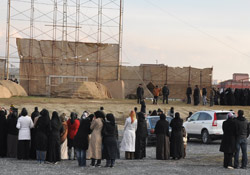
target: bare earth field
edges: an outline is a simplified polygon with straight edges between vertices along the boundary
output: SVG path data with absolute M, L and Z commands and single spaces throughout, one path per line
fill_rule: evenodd
M 82 99 L 60 98 L 33 97 L 13 97 L 9 99 L 0 99 L 0 106 L 4 106 L 7 110 L 9 108 L 10 104 L 14 104 L 15 107 L 19 108 L 19 112 L 23 106 L 28 109 L 29 114 L 31 114 L 35 106 L 39 107 L 39 111 L 43 108 L 48 109 L 51 113 L 55 110 L 60 114 L 64 112 L 69 116 L 71 112 L 76 112 L 80 115 L 86 110 L 92 113 L 99 109 L 102 105 L 104 108 L 106 113 L 113 113 L 115 116 L 119 124 L 123 124 L 130 111 L 136 106 L 140 111 L 140 105 L 136 104 L 136 100 L 118 100 L 114 99 L 104 100 L 86 100 Z M 173 106 L 175 108 L 175 112 L 179 112 L 182 118 L 186 118 L 189 112 L 195 112 L 201 110 L 228 110 L 233 109 L 236 113 L 240 109 L 244 110 L 246 118 L 250 119 L 250 106 L 214 106 L 212 107 L 199 105 L 201 106 L 188 105 L 182 102 L 176 101 L 170 101 L 168 105 L 163 104 L 159 101 L 158 105 L 153 105 L 151 100 L 147 100 L 146 103 L 147 107 L 147 111 L 150 110 L 154 110 L 160 108 L 166 112 Z
M 46 164 L 39 164 L 35 161 L 22 161 L 8 158 L 0 159 L 0 175 L 32 175 L 37 174 L 41 175 L 72 174 L 112 174 L 116 175 L 149 174 L 188 174 L 192 175 L 211 174 L 241 174 L 246 175 L 250 174 L 250 166 L 248 162 L 248 169 L 246 170 L 239 169 L 235 170 L 231 170 L 223 168 L 223 153 L 219 152 L 220 140 L 207 145 L 202 144 L 200 140 L 192 140 L 188 144 L 187 151 L 187 155 L 186 159 L 161 161 L 155 159 L 155 147 L 147 147 L 147 157 L 142 160 L 124 160 L 124 152 L 121 152 L 121 159 L 117 161 L 114 169 L 101 167 L 102 168 L 92 168 L 88 166 L 85 168 L 79 168 L 77 165 L 77 161 L 63 161 L 56 165 Z M 51 112 L 55 110 L 60 113 L 65 112 L 68 116 L 72 110 L 80 114 L 85 110 L 90 111 L 91 113 L 97 110 L 102 106 L 104 107 L 106 113 L 112 113 L 116 116 L 118 123 L 122 125 L 129 112 L 136 106 L 139 110 L 141 106 L 136 104 L 136 100 L 91 100 L 69 99 L 55 98 L 33 97 L 16 97 L 8 99 L 0 99 L 0 106 L 4 106 L 5 108 L 9 108 L 10 104 L 14 104 L 19 110 L 23 107 L 27 108 L 30 115 L 36 105 L 40 110 L 45 107 Z M 180 112 L 182 118 L 186 117 L 189 111 L 193 112 L 201 110 L 228 110 L 233 109 L 235 112 L 242 108 L 245 112 L 245 116 L 250 120 L 250 107 L 234 106 L 215 106 L 211 107 L 207 106 L 198 106 L 188 105 L 182 102 L 172 101 L 168 105 L 159 103 L 159 105 L 152 105 L 152 101 L 147 101 L 147 111 L 160 108 L 165 111 L 168 111 L 172 105 L 175 109 L 175 112 Z M 250 141 L 248 138 L 248 158 L 250 161 Z M 101 165 L 105 166 L 105 161 L 103 161 Z M 87 165 L 89 165 L 91 161 L 87 161 Z

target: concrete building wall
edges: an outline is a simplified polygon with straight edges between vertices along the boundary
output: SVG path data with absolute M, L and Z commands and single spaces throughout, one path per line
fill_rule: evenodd
M 234 73 L 233 76 L 233 80 L 236 81 L 249 81 L 249 75 L 247 74 Z

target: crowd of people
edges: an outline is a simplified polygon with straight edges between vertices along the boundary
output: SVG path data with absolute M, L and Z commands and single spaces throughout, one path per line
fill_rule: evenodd
M 155 109 L 151 114 L 151 116 L 155 116 L 159 115 L 161 120 L 158 120 L 155 126 L 156 142 L 156 159 L 161 160 L 166 160 L 171 158 L 174 159 L 178 159 L 185 158 L 186 154 L 185 150 L 187 143 L 187 135 L 185 130 L 183 126 L 183 121 L 180 117 L 180 113 L 176 113 L 170 124 L 166 119 L 166 115 L 159 108 L 157 113 Z M 146 140 L 148 135 L 147 126 L 144 113 L 140 112 L 136 113 L 135 111 L 131 111 L 130 115 L 125 122 L 123 138 L 121 144 L 121 150 L 125 152 L 125 159 L 143 159 L 146 155 Z M 173 128 L 172 129 L 171 135 L 169 131 L 169 127 Z M 174 110 L 172 107 L 172 112 Z
M 120 150 L 125 152 L 125 159 L 142 159 L 146 157 L 146 142 L 148 135 L 148 130 L 146 120 L 148 115 L 157 116 L 160 118 L 155 125 L 154 133 L 156 136 L 156 159 L 161 160 L 186 158 L 187 136 L 181 117 L 179 113 L 174 111 L 172 106 L 167 115 L 173 118 L 170 123 L 166 120 L 166 116 L 163 111 L 159 109 L 154 111 L 147 115 L 146 114 L 142 112 L 137 112 L 137 108 L 131 111 L 129 116 L 125 122 L 123 136 L 120 146 L 118 140 L 118 129 L 113 113 L 105 114 L 103 106 L 92 115 L 85 110 L 80 118 L 72 111 L 68 119 L 65 113 L 60 115 L 55 111 L 50 115 L 48 109 L 43 109 L 39 112 L 37 106 L 29 117 L 27 109 L 23 107 L 19 115 L 18 109 L 11 105 L 9 112 L 4 108 L 0 108 L 0 157 L 7 157 L 16 158 L 22 160 L 35 159 L 41 164 L 47 162 L 52 164 L 56 164 L 62 160 L 78 160 L 78 165 L 82 167 L 86 167 L 86 160 L 90 158 L 92 167 L 100 167 L 102 159 L 106 159 L 105 167 L 114 167 L 116 159 L 120 159 Z M 247 164 L 247 138 L 250 133 L 249 123 L 244 116 L 244 112 L 239 109 L 237 119 L 233 113 L 228 113 L 228 118 L 223 124 L 223 129 L 224 133 L 220 148 L 220 151 L 224 152 L 224 168 L 239 168 L 239 156 L 240 148 L 242 151 L 242 163 L 241 168 L 246 168 Z M 234 156 L 234 167 L 231 161 Z M 173 129 L 169 133 L 169 127 Z
M 195 106 L 200 104 L 201 103 L 203 105 L 207 105 L 209 101 L 210 106 L 217 105 L 228 105 L 233 106 L 231 105 L 244 106 L 250 106 L 250 89 L 244 89 L 222 88 L 218 89 L 212 88 L 208 89 L 204 86 L 201 90 L 198 85 L 195 85 L 195 87 L 193 91 L 192 88 L 189 84 L 186 90 L 186 98 L 185 100 L 187 104 L 191 104 L 192 100 Z M 163 84 L 165 85 L 161 88 L 157 85 L 152 89 L 152 93 L 154 97 L 153 100 L 153 104 L 158 104 L 158 100 L 160 95 L 162 95 L 162 103 L 164 104 L 168 104 L 168 100 L 169 98 L 170 92 L 169 88 L 167 84 Z M 144 102 L 144 89 L 142 85 L 143 84 L 139 84 L 136 91 L 137 99 L 137 103 L 140 104 L 143 100 Z
M 91 159 L 91 166 L 100 168 L 102 159 L 106 159 L 106 163 L 105 167 L 114 167 L 116 159 L 120 158 L 120 149 L 125 152 L 125 159 L 143 159 L 146 155 L 146 140 L 148 133 L 145 113 L 132 110 L 125 122 L 123 138 L 119 147 L 118 140 L 118 129 L 116 124 L 114 115 L 110 113 L 105 115 L 103 107 L 93 114 L 89 114 L 85 110 L 80 118 L 72 111 L 68 119 L 65 113 L 59 115 L 55 110 L 50 117 L 48 109 L 42 109 L 40 112 L 36 106 L 30 117 L 26 108 L 23 108 L 19 114 L 17 109 L 12 104 L 8 112 L 5 108 L 0 108 L 0 157 L 7 157 L 16 158 L 22 160 L 35 159 L 41 164 L 47 162 L 52 164 L 56 164 L 62 160 L 73 160 L 77 159 L 79 166 L 86 166 L 86 159 Z M 183 131 L 182 122 L 179 113 L 175 113 L 175 116 L 171 123 L 168 122 L 164 113 L 159 108 L 157 114 L 154 110 L 151 115 L 160 115 L 160 120 L 156 123 L 155 132 L 157 138 L 156 149 L 156 159 L 165 160 L 171 158 L 176 159 L 185 158 L 183 137 L 187 137 Z M 172 108 L 169 112 L 173 115 L 174 109 Z M 169 127 L 172 127 L 172 132 L 169 134 Z
M 72 160 L 78 159 L 78 165 L 83 167 L 86 166 L 86 159 L 91 159 L 91 166 L 96 167 L 101 167 L 101 159 L 106 159 L 106 163 L 105 167 L 113 167 L 117 158 L 119 158 L 118 135 L 118 129 L 116 124 L 114 115 L 110 113 L 106 114 L 101 110 L 96 111 L 94 114 L 89 114 L 86 110 L 80 118 L 72 111 L 68 120 L 65 113 L 64 113 L 59 116 L 58 112 L 54 111 L 50 117 L 49 111 L 47 109 L 43 109 L 39 112 L 37 107 L 35 107 L 34 112 L 29 116 L 26 108 L 23 107 L 19 115 L 18 110 L 12 104 L 8 112 L 5 108 L 0 107 L 0 157 L 5 157 L 16 158 L 20 160 L 36 159 L 41 164 L 47 162 L 53 164 L 57 164 L 59 161 L 67 159 Z
M 247 168 L 248 159 L 247 156 L 247 139 L 250 133 L 250 125 L 244 116 L 244 111 L 239 109 L 238 113 L 238 117 L 236 118 L 233 116 L 235 115 L 230 112 L 228 115 L 228 119 L 227 120 L 223 122 L 223 127 L 222 125 L 223 131 L 223 136 L 222 141 L 220 147 L 220 151 L 225 153 L 224 154 L 224 162 L 223 167 L 231 169 L 235 169 L 239 168 L 239 157 L 240 150 L 241 148 L 242 153 L 242 157 L 241 166 L 240 168 L 245 169 Z M 234 156 L 234 163 L 233 165 L 232 159 Z
M 154 89 L 152 91 L 153 96 L 154 96 L 153 100 L 153 104 L 158 104 L 158 99 L 161 93 L 163 97 L 163 104 L 168 104 L 168 97 L 170 93 L 169 89 L 167 84 L 163 84 L 165 85 L 161 88 L 157 86 L 159 85 L 156 85 Z M 141 104 L 141 103 L 144 99 L 144 89 L 142 85 L 143 84 L 139 84 L 139 86 L 138 86 L 136 91 L 137 99 L 137 103 L 140 104 Z

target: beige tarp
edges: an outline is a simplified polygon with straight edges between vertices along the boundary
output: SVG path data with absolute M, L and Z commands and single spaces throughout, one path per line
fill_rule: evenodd
M 132 94 L 136 94 L 136 89 L 139 83 L 142 83 L 144 88 L 145 93 L 145 97 L 153 97 L 151 93 L 145 88 L 151 81 L 155 85 L 157 85 L 162 88 L 164 84 L 167 83 L 170 90 L 170 98 L 185 99 L 186 95 L 186 89 L 189 83 L 194 90 L 194 85 L 198 85 L 201 87 L 206 87 L 208 90 L 212 85 L 212 68 L 199 69 L 190 67 L 185 67 L 181 68 L 177 67 L 170 67 L 163 65 L 142 65 L 138 67 L 138 66 L 133 67 L 129 66 L 128 67 L 122 66 L 121 69 L 121 78 L 125 84 L 125 95 Z
M 62 83 L 61 78 L 49 78 L 50 75 L 65 76 L 83 76 L 87 77 L 88 81 L 97 82 L 104 84 L 111 84 L 113 95 L 119 97 L 126 96 L 130 94 L 135 95 L 139 83 L 142 83 L 145 90 L 145 97 L 152 97 L 152 94 L 146 89 L 146 85 L 151 82 L 155 85 L 161 87 L 166 83 L 168 84 L 170 91 L 170 98 L 186 99 L 186 89 L 189 83 L 193 89 L 196 84 L 202 87 L 210 88 L 212 84 L 212 68 L 199 69 L 190 67 L 169 67 L 165 65 L 146 64 L 139 66 L 121 66 L 119 71 L 119 44 L 107 44 L 66 42 L 41 40 L 41 41 L 26 39 L 17 39 L 18 52 L 20 57 L 20 82 L 21 84 L 29 95 L 50 95 L 50 92 L 55 91 L 55 87 L 65 85 L 65 82 L 73 82 L 72 78 L 64 79 Z M 113 85 L 118 79 L 120 71 L 120 78 L 124 83 L 124 88 L 118 88 Z M 87 81 L 78 79 L 76 82 Z M 73 84 L 71 88 L 77 88 Z
M 112 98 L 117 99 L 124 99 L 125 97 L 124 81 L 120 80 L 122 81 L 115 81 L 111 82 L 103 83 L 108 89 L 112 97 Z
M 63 43 L 59 41 L 49 41 L 41 40 L 41 41 L 26 39 L 17 39 L 18 52 L 20 57 L 20 80 L 21 84 L 28 93 L 30 95 L 48 95 L 50 87 L 48 79 L 49 75 L 66 76 L 86 76 L 88 79 L 88 81 L 94 81 L 99 80 L 100 82 L 104 81 L 109 82 L 117 80 L 118 73 L 119 57 L 119 45 L 115 44 L 80 43 L 68 42 Z M 28 49 L 31 47 L 28 47 L 33 45 L 33 49 Z M 50 82 L 53 83 L 59 84 L 56 82 Z M 53 81 L 57 81 L 55 78 Z
M 5 71 L 4 73 L 5 69 L 5 59 L 0 59 L 0 80 L 4 79 Z
M 0 86 L 0 98 L 10 98 L 12 96 L 9 90 L 5 87 L 1 85 Z
M 12 96 L 27 96 L 27 93 L 26 92 L 21 85 L 17 84 L 14 82 L 7 80 L 0 80 L 0 85 L 1 85 L 7 88 L 10 92 Z
M 66 82 L 68 83 L 62 83 L 60 86 L 56 86 L 52 92 L 51 93 L 53 97 L 63 97 L 72 98 L 91 99 L 106 99 L 111 98 L 111 95 L 108 90 L 105 86 L 99 83 L 95 82 Z

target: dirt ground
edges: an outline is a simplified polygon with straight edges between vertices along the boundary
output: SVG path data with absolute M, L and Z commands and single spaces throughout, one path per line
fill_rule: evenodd
M 119 100 L 115 99 L 101 100 L 89 100 L 65 98 L 58 98 L 36 97 L 14 97 L 7 99 L 0 99 L 0 106 L 4 106 L 7 110 L 12 103 L 16 107 L 21 111 L 21 108 L 26 107 L 30 115 L 36 106 L 41 110 L 44 108 L 48 109 L 51 112 L 56 111 L 60 114 L 64 112 L 69 116 L 71 112 L 77 112 L 79 116 L 86 110 L 92 113 L 99 109 L 102 105 L 104 108 L 106 113 L 113 113 L 117 120 L 118 124 L 123 124 L 130 111 L 136 106 L 140 111 L 140 105 L 136 103 L 136 100 Z M 200 106 L 188 105 L 183 102 L 177 101 L 169 101 L 169 104 L 162 104 L 161 101 L 157 105 L 153 105 L 151 100 L 146 100 L 147 111 L 152 110 L 156 110 L 159 108 L 166 112 L 171 108 L 169 107 L 174 107 L 175 111 L 180 113 L 182 118 L 186 118 L 189 112 L 195 112 L 201 110 L 228 110 L 232 109 L 236 112 L 240 109 L 244 110 L 246 118 L 250 119 L 250 106 L 216 106 L 210 107 L 209 105 L 205 106 L 199 105 Z

